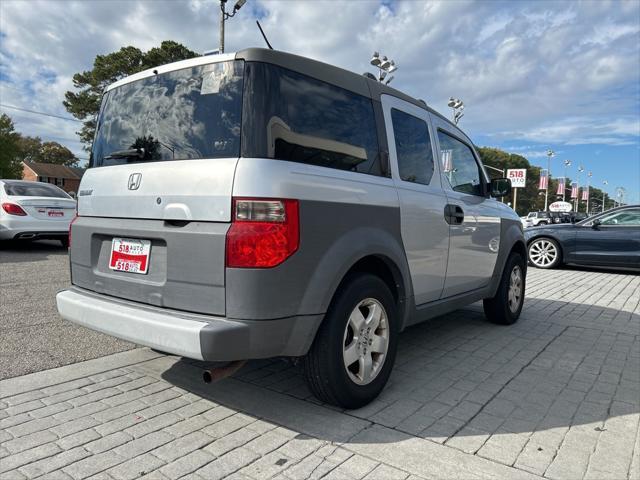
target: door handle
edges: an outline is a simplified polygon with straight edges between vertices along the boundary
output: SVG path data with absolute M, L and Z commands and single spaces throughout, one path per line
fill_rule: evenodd
M 450 224 L 458 225 L 463 223 L 464 219 L 464 213 L 461 207 L 457 205 L 450 204 L 445 205 L 444 213 L 445 221 Z

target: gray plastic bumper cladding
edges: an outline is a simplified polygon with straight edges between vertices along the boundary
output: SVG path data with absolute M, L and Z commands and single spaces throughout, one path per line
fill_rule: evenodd
M 291 317 L 267 321 L 247 321 L 195 314 L 150 306 L 93 293 L 75 287 L 59 292 L 56 297 L 58 310 L 63 318 L 83 326 L 142 345 L 173 354 L 206 361 L 225 361 L 303 355 L 308 350 L 322 317 L 318 315 Z

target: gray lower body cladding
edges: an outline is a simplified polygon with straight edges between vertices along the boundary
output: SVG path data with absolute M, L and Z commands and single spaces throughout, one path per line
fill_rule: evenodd
M 230 268 L 226 269 L 226 315 L 230 318 L 253 319 L 265 319 L 304 315 L 322 314 L 326 312 L 334 294 L 345 274 L 359 260 L 370 255 L 379 256 L 397 269 L 404 285 L 403 292 L 410 287 L 410 278 L 400 232 L 400 213 L 399 208 L 303 200 L 300 204 L 300 247 L 296 253 L 279 266 L 268 269 L 250 269 Z
M 123 219 L 90 217 L 79 217 L 72 227 L 72 246 L 70 253 L 72 284 L 91 291 L 155 306 L 215 315 L 225 315 L 225 274 L 224 269 L 225 237 L 230 224 L 210 222 L 170 222 L 158 220 Z M 108 267 L 113 237 L 144 239 L 152 241 L 148 272 L 144 275 L 113 271 Z

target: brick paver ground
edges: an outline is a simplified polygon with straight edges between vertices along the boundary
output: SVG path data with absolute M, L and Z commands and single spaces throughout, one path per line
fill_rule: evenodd
M 251 362 L 232 378 L 211 386 L 200 382 L 203 364 L 159 355 L 144 348 L 0 382 L 0 479 L 38 478 L 83 479 L 181 478 L 200 479 L 236 478 L 241 479 L 382 479 L 459 478 L 640 479 L 640 276 L 572 269 L 551 271 L 529 270 L 527 299 L 520 323 L 504 328 L 486 323 L 477 304 L 411 329 L 401 336 L 396 367 L 388 386 L 377 401 L 362 409 L 346 412 L 320 404 L 308 393 L 298 368 L 280 360 Z

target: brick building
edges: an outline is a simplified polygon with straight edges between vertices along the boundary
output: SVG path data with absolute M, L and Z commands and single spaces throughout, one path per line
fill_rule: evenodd
M 64 190 L 68 193 L 77 193 L 84 169 L 76 167 L 70 167 L 56 164 L 38 163 L 26 161 L 22 162 L 23 168 L 22 179 L 29 181 L 36 181 L 53 184 Z

